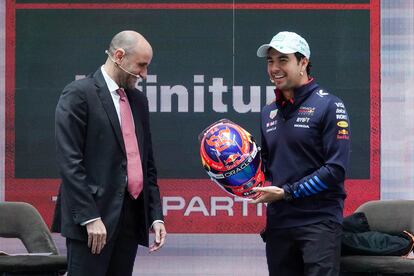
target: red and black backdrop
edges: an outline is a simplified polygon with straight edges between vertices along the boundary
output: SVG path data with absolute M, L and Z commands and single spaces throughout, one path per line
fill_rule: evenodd
M 379 0 L 295 1 L 209 1 L 125 1 L 118 3 L 107 1 L 86 2 L 80 0 L 57 4 L 53 1 L 6 0 L 6 175 L 5 196 L 7 201 L 26 201 L 35 205 L 49 224 L 52 214 L 59 181 L 54 152 L 54 110 L 62 88 L 70 81 L 95 71 L 105 60 L 105 50 L 114 33 L 127 29 L 137 30 L 149 40 L 155 51 L 147 81 L 140 85 L 150 99 L 153 139 L 164 209 L 170 233 L 257 233 L 264 223 L 264 206 L 253 206 L 229 196 L 208 179 L 201 166 L 197 136 L 207 126 L 220 118 L 228 118 L 244 127 L 260 140 L 259 124 L 260 108 L 266 101 L 266 94 L 271 95 L 271 85 L 267 77 L 265 60 L 256 57 L 257 46 L 269 41 L 274 34 L 283 30 L 295 31 L 306 38 L 311 47 L 312 74 L 323 87 L 344 100 L 350 116 L 352 131 L 352 153 L 347 183 L 346 213 L 350 213 L 364 201 L 379 198 L 380 180 L 380 15 Z

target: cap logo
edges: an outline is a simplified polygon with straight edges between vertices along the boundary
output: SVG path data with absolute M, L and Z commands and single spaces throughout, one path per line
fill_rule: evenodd
M 271 42 L 276 41 L 283 41 L 285 39 L 286 35 L 282 34 L 278 34 L 280 35 L 275 36 L 272 40 Z

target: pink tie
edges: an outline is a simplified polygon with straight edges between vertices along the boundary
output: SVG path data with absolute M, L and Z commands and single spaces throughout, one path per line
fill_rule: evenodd
M 123 88 L 116 90 L 120 97 L 119 103 L 120 105 L 121 127 L 126 152 L 127 156 L 127 168 L 128 190 L 132 197 L 136 199 L 142 190 L 143 186 L 143 176 L 141 160 L 138 145 L 131 109 L 125 92 Z

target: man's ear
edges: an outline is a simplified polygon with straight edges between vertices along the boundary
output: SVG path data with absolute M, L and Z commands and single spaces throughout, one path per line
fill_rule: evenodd
M 123 58 L 125 55 L 125 50 L 121 48 L 117 48 L 119 49 L 116 49 L 114 53 L 115 61 L 117 61 L 121 62 Z
M 305 58 L 302 58 L 300 62 L 301 64 L 301 71 L 306 72 L 306 68 L 309 63 L 309 62 L 308 58 L 304 57 Z

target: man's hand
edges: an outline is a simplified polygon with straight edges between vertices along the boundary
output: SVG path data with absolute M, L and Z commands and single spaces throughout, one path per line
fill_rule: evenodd
M 150 253 L 155 251 L 159 249 L 164 245 L 166 237 L 167 232 L 166 231 L 164 224 L 160 222 L 155 222 L 153 226 L 153 229 L 155 233 L 155 238 L 154 242 L 150 247 L 149 253 L 150 251 Z
M 284 190 L 281 188 L 274 186 L 268 186 L 264 187 L 258 187 L 251 189 L 261 194 L 258 198 L 251 201 L 250 202 L 255 204 L 260 203 L 268 203 L 274 201 L 282 200 L 284 197 Z
M 106 228 L 101 219 L 97 219 L 97 220 L 91 222 L 87 224 L 86 223 L 86 227 L 88 235 L 88 247 L 92 249 L 91 250 L 92 254 L 100 254 L 101 251 L 105 245 L 107 236 Z

